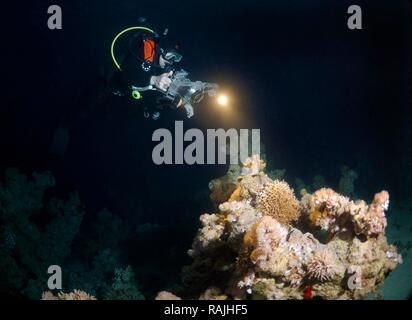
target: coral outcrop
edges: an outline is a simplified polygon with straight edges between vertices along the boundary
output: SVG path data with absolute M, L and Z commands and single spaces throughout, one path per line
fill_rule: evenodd
M 309 297 L 319 299 L 359 299 L 366 298 L 368 294 L 379 289 L 388 273 L 394 270 L 402 260 L 395 247 L 388 244 L 385 235 L 386 220 L 385 215 L 389 202 L 389 194 L 385 191 L 376 194 L 370 205 L 363 201 L 354 201 L 328 188 L 323 188 L 311 194 L 304 192 L 301 201 L 297 200 L 293 191 L 286 182 L 270 179 L 263 171 L 265 165 L 257 156 L 247 159 L 236 178 L 231 171 L 228 177 L 221 178 L 220 181 L 229 181 L 234 185 L 232 194 L 221 197 L 227 200 L 220 204 L 218 212 L 205 214 L 200 217 L 202 225 L 188 253 L 194 262 L 183 269 L 183 284 L 186 289 L 187 298 L 244 299 L 305 299 Z

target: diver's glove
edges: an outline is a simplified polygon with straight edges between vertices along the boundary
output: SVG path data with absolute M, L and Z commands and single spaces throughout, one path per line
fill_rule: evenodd
M 191 118 L 194 114 L 194 110 L 192 105 L 190 104 L 185 104 L 184 106 L 184 110 L 185 108 L 187 118 Z

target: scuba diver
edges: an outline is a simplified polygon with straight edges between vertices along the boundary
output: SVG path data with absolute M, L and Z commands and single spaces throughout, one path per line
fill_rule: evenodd
M 193 105 L 197 104 L 207 95 L 211 97 L 217 95 L 218 84 L 190 80 L 186 71 L 182 69 L 175 69 L 175 65 L 183 59 L 177 44 L 169 39 L 167 28 L 161 36 L 149 26 L 144 18 L 140 18 L 138 26 L 126 28 L 116 35 L 111 44 L 110 51 L 112 60 L 109 66 L 104 67 L 94 89 L 89 89 L 90 83 L 79 94 L 77 100 L 71 103 L 81 108 L 75 112 L 72 107 L 55 132 L 49 147 L 50 154 L 59 156 L 65 153 L 69 140 L 69 129 L 78 118 L 96 111 L 103 110 L 101 106 L 107 106 L 106 101 L 110 101 L 109 97 L 123 98 L 127 105 L 142 111 L 145 118 L 158 119 L 161 111 L 165 109 L 184 110 L 187 118 L 191 118 L 194 114 Z
M 179 50 L 179 45 L 172 42 L 166 38 L 169 29 L 166 29 L 162 36 L 150 28 L 143 26 L 139 26 L 126 29 L 117 35 L 112 44 L 112 58 L 117 69 L 108 81 L 108 85 L 114 95 L 130 97 L 137 106 L 142 106 L 143 111 L 146 118 L 150 117 L 155 120 L 159 118 L 160 111 L 166 108 L 177 109 L 185 109 L 188 119 L 193 115 L 193 107 L 189 104 L 184 104 L 181 98 L 177 95 L 172 99 L 166 95 L 167 92 L 172 83 L 172 79 L 174 72 L 174 64 L 180 62 L 183 58 Z
M 133 97 L 134 103 L 143 107 L 145 118 L 151 117 L 156 120 L 159 116 L 159 111 L 168 108 L 185 110 L 187 118 L 191 118 L 194 114 L 193 106 L 201 101 L 206 94 L 210 97 L 217 95 L 218 84 L 189 80 L 187 71 L 175 69 L 175 64 L 180 62 L 183 58 L 179 50 L 179 45 L 169 39 L 167 29 L 160 35 L 146 23 L 146 18 L 139 18 L 139 26 L 127 28 L 116 35 L 112 42 L 111 49 L 112 60 L 116 68 L 115 73 L 110 76 L 108 83 L 113 93 L 120 96 Z

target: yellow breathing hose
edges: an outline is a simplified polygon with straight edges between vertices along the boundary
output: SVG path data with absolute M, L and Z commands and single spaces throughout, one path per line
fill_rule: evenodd
M 116 35 L 116 36 L 113 40 L 111 46 L 111 55 L 114 63 L 119 70 L 121 70 L 121 67 L 118 62 L 115 56 L 114 51 L 115 45 L 118 39 L 124 34 L 130 31 L 135 30 L 144 30 L 152 33 L 156 33 L 154 31 L 148 28 L 139 26 L 134 26 L 136 27 L 132 27 L 125 29 Z

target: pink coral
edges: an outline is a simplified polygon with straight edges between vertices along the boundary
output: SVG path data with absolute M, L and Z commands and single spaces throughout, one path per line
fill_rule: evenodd
M 389 204 L 389 195 L 387 191 L 383 191 L 374 195 L 374 199 L 367 211 L 365 210 L 360 210 L 353 218 L 355 226 L 355 232 L 358 234 L 363 234 L 367 236 L 377 236 L 384 233 L 387 223 L 385 212 L 388 208 Z
M 263 171 L 266 167 L 266 163 L 262 160 L 261 160 L 259 155 L 253 155 L 252 157 L 248 158 L 243 162 L 242 166 L 242 170 L 241 174 L 244 175 L 256 175 Z
M 314 254 L 312 258 L 307 265 L 309 278 L 316 279 L 320 281 L 328 281 L 334 278 L 336 274 L 335 266 L 336 264 L 336 259 L 333 254 L 329 251 L 325 249 L 326 250 L 319 251 Z
M 42 296 L 42 300 L 97 300 L 95 297 L 83 291 L 75 289 L 73 292 L 67 293 L 59 292 L 56 297 L 52 292 L 48 291 L 43 293 Z
M 158 293 L 155 299 L 156 300 L 182 300 L 182 299 L 175 295 L 167 291 L 162 291 Z
M 331 189 L 327 188 L 323 188 L 310 195 L 306 196 L 303 200 L 305 209 L 309 214 L 309 219 L 312 224 L 316 226 L 320 227 L 324 230 L 332 232 L 336 225 L 338 217 L 345 211 L 346 207 L 349 202 L 349 199 L 337 193 Z
M 276 248 L 286 243 L 286 238 L 288 233 L 287 229 L 274 219 L 268 216 L 264 216 L 255 224 L 251 228 L 244 236 L 244 243 L 247 248 L 251 248 L 252 250 L 250 257 L 251 261 L 263 270 L 267 269 L 267 266 L 270 265 L 271 254 Z

